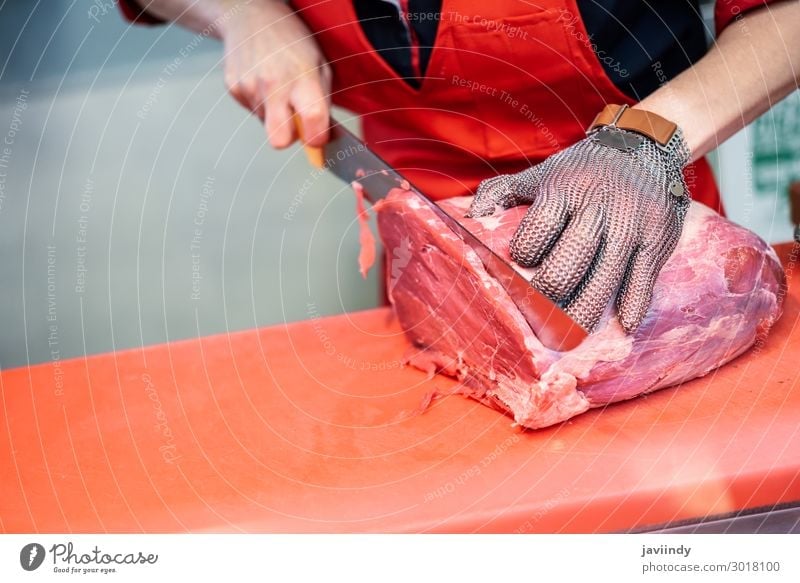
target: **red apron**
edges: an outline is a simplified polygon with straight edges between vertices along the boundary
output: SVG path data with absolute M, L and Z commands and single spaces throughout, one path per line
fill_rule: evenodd
M 516 0 L 471 1 L 467 0 L 443 0 L 436 40 L 421 87 L 417 90 L 404 82 L 373 48 L 361 28 L 351 0 L 294 0 L 293 5 L 315 35 L 333 70 L 333 102 L 361 115 L 365 139 L 376 152 L 431 197 L 437 199 L 473 193 L 480 180 L 501 173 L 518 172 L 581 139 L 588 124 L 607 103 L 635 103 L 612 83 L 596 56 L 574 0 L 541 0 L 535 4 Z M 719 193 L 705 158 L 687 168 L 686 177 L 694 199 L 719 210 Z

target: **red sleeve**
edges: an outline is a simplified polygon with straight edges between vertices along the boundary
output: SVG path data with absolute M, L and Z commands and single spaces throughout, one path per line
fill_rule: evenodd
M 747 12 L 754 9 L 765 6 L 775 0 L 717 0 L 715 6 L 715 26 L 717 36 L 732 22 L 740 17 Z
M 152 15 L 142 8 L 138 0 L 119 0 L 118 5 L 123 17 L 128 21 L 137 24 L 143 24 L 147 25 L 162 24 L 163 20 Z

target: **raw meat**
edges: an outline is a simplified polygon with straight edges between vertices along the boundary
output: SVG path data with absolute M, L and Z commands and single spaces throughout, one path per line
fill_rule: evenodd
M 359 242 L 360 250 L 358 260 L 359 266 L 359 270 L 363 278 L 366 278 L 369 270 L 375 261 L 376 255 L 376 246 L 374 237 L 368 221 L 368 214 L 365 205 L 365 195 L 363 187 L 357 181 L 351 184 L 356 196 L 356 204 L 357 218 L 359 229 Z
M 650 312 L 634 336 L 626 336 L 610 308 L 595 333 L 572 352 L 558 353 L 543 347 L 499 284 L 487 273 L 478 257 L 414 194 L 398 188 L 376 206 L 380 234 L 388 253 L 388 293 L 402 327 L 418 349 L 408 362 L 431 373 L 438 372 L 460 378 L 465 394 L 511 414 L 518 425 L 537 429 L 563 421 L 588 410 L 700 377 L 734 358 L 764 338 L 781 313 L 786 278 L 773 250 L 753 233 L 730 222 L 698 203 L 691 206 L 681 241 L 657 280 Z M 527 208 L 517 207 L 482 219 L 462 219 L 492 249 L 508 259 L 507 244 Z M 461 218 L 472 199 L 464 197 L 441 202 L 442 209 Z

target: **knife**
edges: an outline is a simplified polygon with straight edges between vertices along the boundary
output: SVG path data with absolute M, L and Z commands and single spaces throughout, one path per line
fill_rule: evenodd
M 478 255 L 487 270 L 504 288 L 537 337 L 545 347 L 557 351 L 566 351 L 577 347 L 589 333 L 573 320 L 555 303 L 535 288 L 507 262 L 483 243 L 465 226 L 456 218 L 447 213 L 377 155 L 361 140 L 339 123 L 331 119 L 330 140 L 322 147 L 305 146 L 306 154 L 311 164 L 319 168 L 326 168 L 339 178 L 349 184 L 357 182 L 362 185 L 373 203 L 387 196 L 392 189 L 402 188 L 413 192 Z M 302 138 L 302 130 L 298 117 L 294 117 L 298 133 Z

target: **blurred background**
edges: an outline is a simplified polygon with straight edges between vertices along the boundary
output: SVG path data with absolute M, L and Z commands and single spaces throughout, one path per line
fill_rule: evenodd
M 312 172 L 298 146 L 278 153 L 267 146 L 262 126 L 227 95 L 222 81 L 221 43 L 172 26 L 152 27 L 130 26 L 121 19 L 113 0 L 0 0 L 0 193 L 0 368 L 10 367 L 368 308 L 379 304 L 376 273 L 363 280 L 357 270 L 358 239 L 353 193 L 331 176 Z M 729 216 L 774 243 L 791 239 L 786 190 L 790 181 L 800 177 L 800 97 L 795 93 L 712 155 Z M 710 24 L 710 5 L 702 4 Z
M 173 26 L 128 26 L 112 1 L 0 1 L 0 140 L 12 132 L 7 160 L 0 158 L 0 278 L 0 366 L 7 367 L 368 308 L 379 303 L 375 273 L 363 281 L 357 267 L 358 240 L 353 192 L 330 175 L 313 173 L 300 148 L 277 152 L 268 147 L 261 124 L 227 95 L 223 84 L 220 43 Z

